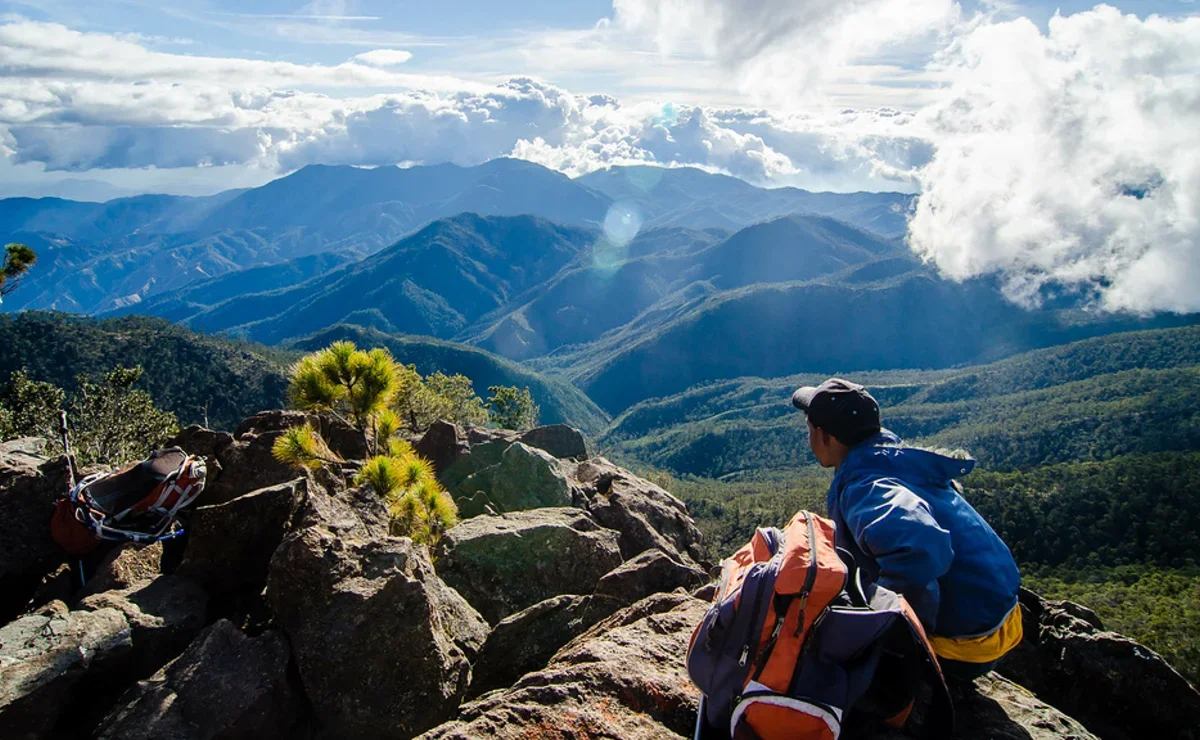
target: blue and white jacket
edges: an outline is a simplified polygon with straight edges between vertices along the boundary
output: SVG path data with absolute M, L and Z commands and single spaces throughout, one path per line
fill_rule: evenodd
M 828 511 L 836 526 L 837 544 L 852 551 L 864 571 L 862 575 L 906 596 L 931 634 L 954 638 L 983 636 L 998 628 L 1017 603 L 1020 575 L 1008 546 L 952 486 L 952 478 L 970 473 L 975 461 L 948 457 L 931 451 L 902 446 L 900 438 L 885 430 L 853 448 L 837 470 L 828 493 Z

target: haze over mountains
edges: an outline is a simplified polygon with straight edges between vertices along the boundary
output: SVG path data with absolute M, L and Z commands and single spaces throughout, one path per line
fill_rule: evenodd
M 1172 315 L 1145 317 L 1090 312 L 1069 295 L 1033 312 L 1007 303 L 992 280 L 946 281 L 915 258 L 901 240 L 911 196 L 891 193 L 834 194 L 757 188 L 737 179 L 693 169 L 615 168 L 572 179 L 529 162 L 503 159 L 468 168 L 446 165 L 402 169 L 311 166 L 263 187 L 202 198 L 143 196 L 97 204 L 48 199 L 0 200 L 0 228 L 6 241 L 25 241 L 39 251 L 37 270 L 4 309 L 49 308 L 104 315 L 145 314 L 268 344 L 286 343 L 340 325 L 356 325 L 390 335 L 421 335 L 468 344 L 570 382 L 611 416 L 647 399 L 678 394 L 700 383 L 746 376 L 775 377 L 801 372 L 852 372 L 896 368 L 938 368 L 992 361 L 1023 351 L 1116 331 L 1194 323 L 1197 317 Z

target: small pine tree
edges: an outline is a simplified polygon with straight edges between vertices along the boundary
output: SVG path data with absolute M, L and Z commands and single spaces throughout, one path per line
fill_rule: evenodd
M 36 262 L 37 258 L 34 250 L 23 244 L 11 243 L 6 245 L 4 257 L 0 265 L 0 303 L 3 296 L 9 294 L 17 288 L 21 278 Z
M 490 422 L 497 427 L 519 431 L 526 431 L 537 427 L 539 422 L 540 408 L 535 402 L 528 387 L 518 391 L 517 387 L 491 386 L 489 390 L 490 396 L 487 402 Z
M 351 341 L 339 341 L 322 350 L 304 357 L 290 368 L 289 398 L 293 406 L 300 409 L 333 413 L 369 435 L 377 452 L 380 439 L 386 440 L 398 428 L 399 420 L 388 410 L 388 406 L 405 381 L 390 353 L 385 349 L 359 350 Z M 387 434 L 380 434 L 379 423 L 386 425 Z
M 369 485 L 387 504 L 390 516 L 389 529 L 392 535 L 409 537 L 415 542 L 428 544 L 433 549 L 447 530 L 458 522 L 457 506 L 438 482 L 429 461 L 417 455 L 405 440 L 394 438 L 388 441 L 391 455 L 381 455 L 368 460 L 355 479 L 356 485 Z

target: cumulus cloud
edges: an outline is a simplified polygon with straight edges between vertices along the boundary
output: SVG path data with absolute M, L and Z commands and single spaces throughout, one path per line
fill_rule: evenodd
M 958 39 L 940 61 L 951 82 L 941 101 L 924 113 L 937 154 L 916 173 L 922 193 L 909 231 L 912 247 L 956 279 L 998 271 L 1006 276 L 1007 291 L 1014 300 L 1034 304 L 1048 285 L 1067 285 L 1093 292 L 1104 309 L 1200 311 L 1200 18 L 1143 20 L 1103 5 L 1089 12 L 1051 19 L 1046 34 L 1026 20 L 980 25 Z
M 382 67 L 395 66 L 403 64 L 411 60 L 412 56 L 411 52 L 403 50 L 391 49 L 378 49 L 358 54 L 353 58 L 368 65 Z
M 1026 18 L 1001 22 L 987 14 L 965 19 L 956 3 L 940 0 L 614 0 L 622 22 L 652 34 L 666 49 L 694 38 L 749 88 L 768 78 L 775 88 L 805 89 L 823 82 L 822 62 L 846 64 L 888 51 L 933 29 L 943 42 L 924 70 L 940 84 L 924 107 L 883 122 L 884 111 L 847 112 L 859 120 L 849 136 L 838 136 L 819 122 L 742 121 L 725 123 L 738 132 L 759 134 L 764 144 L 799 166 L 806 151 L 831 154 L 841 175 L 854 163 L 880 177 L 915 183 L 921 194 L 909 229 L 912 248 L 957 280 L 999 272 L 1011 300 L 1034 305 L 1049 291 L 1075 290 L 1106 310 L 1200 311 L 1200 17 L 1141 19 L 1106 6 L 1068 16 L 1055 15 L 1045 32 Z M 807 162 L 810 171 L 821 171 L 821 162 Z
M 40 163 L 50 171 L 243 165 L 287 171 L 314 163 L 370 165 L 448 161 L 470 166 L 499 156 L 520 156 L 575 175 L 615 164 L 640 163 L 701 166 L 762 183 L 791 183 L 811 187 L 893 187 L 870 162 L 870 152 L 852 145 L 854 128 L 891 120 L 886 116 L 838 114 L 835 121 L 812 116 L 785 120 L 763 112 L 643 103 L 625 105 L 609 94 L 578 95 L 532 78 L 516 78 L 499 85 L 424 86 L 425 78 L 354 64 L 326 67 L 153 53 L 129 39 L 78 33 L 57 25 L 20 22 L 0 27 L 0 39 L 14 40 L 0 55 L 0 95 L 0 147 L 14 164 Z M 351 77 L 374 87 L 377 74 L 388 75 L 397 92 L 334 97 L 324 89 L 349 67 Z M 396 50 L 375 50 L 355 60 L 381 62 Z M 107 54 L 104 70 L 87 66 L 85 60 Z M 839 161 L 846 165 L 846 177 L 834 177 Z

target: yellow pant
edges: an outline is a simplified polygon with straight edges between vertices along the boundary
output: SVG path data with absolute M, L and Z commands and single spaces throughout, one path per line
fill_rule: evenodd
M 967 638 L 952 638 L 933 635 L 930 640 L 936 654 L 940 658 L 970 663 L 987 663 L 994 662 L 1018 645 L 1023 638 L 1023 626 L 1020 606 L 1016 605 L 997 629 L 986 635 Z

